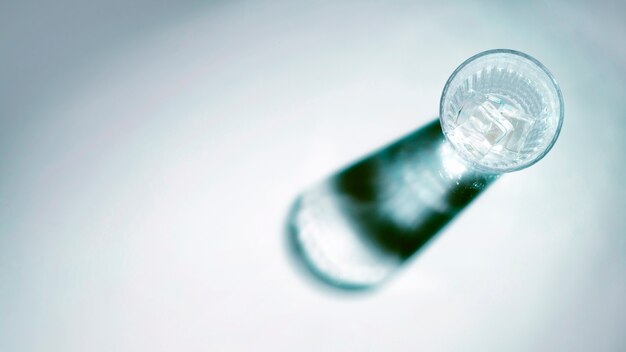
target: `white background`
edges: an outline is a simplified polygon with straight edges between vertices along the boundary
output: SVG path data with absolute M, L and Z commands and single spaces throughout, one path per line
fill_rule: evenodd
M 623 3 L 573 2 L 354 2 L 242 2 L 194 3 L 187 1 L 34 1 L 0 3 L 0 351 L 626 351 L 626 195 L 625 178 L 626 124 L 626 8 Z M 491 48 L 512 48 L 534 55 L 552 71 L 563 89 L 566 116 L 561 136 L 550 155 L 531 168 L 501 178 L 386 286 L 363 295 L 327 289 L 303 275 L 286 251 L 284 228 L 289 205 L 300 191 L 343 166 L 437 117 L 440 91 L 453 69 L 469 56 Z

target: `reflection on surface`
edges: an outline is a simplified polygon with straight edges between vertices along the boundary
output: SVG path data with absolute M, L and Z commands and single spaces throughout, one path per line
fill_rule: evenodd
M 289 240 L 296 255 L 316 277 L 333 286 L 346 289 L 365 289 L 377 286 L 423 246 L 498 176 L 467 169 L 445 140 L 438 119 L 396 142 L 334 175 L 301 194 L 295 202 L 289 217 Z

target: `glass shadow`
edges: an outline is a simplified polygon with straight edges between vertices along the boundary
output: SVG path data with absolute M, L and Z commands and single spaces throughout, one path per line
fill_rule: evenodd
M 436 119 L 410 134 L 355 163 L 300 194 L 294 202 L 288 216 L 287 225 L 287 237 L 291 253 L 316 279 L 331 286 L 345 290 L 367 290 L 379 286 L 418 252 L 467 205 L 497 178 L 498 174 L 488 174 L 468 168 L 456 154 L 443 135 L 439 121 Z

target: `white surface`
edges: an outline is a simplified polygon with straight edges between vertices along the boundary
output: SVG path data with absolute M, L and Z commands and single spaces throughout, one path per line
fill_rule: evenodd
M 341 4 L 250 3 L 206 5 L 157 2 L 60 2 L 54 5 L 23 2 L 0 5 L 0 312 L 0 351 L 508 351 L 623 351 L 626 347 L 626 222 L 624 218 L 626 127 L 626 70 L 624 4 L 522 3 L 515 5 L 449 3 Z M 283 230 L 289 204 L 303 188 L 340 167 L 436 117 L 441 89 L 454 68 L 469 56 L 488 48 L 509 47 L 534 55 L 549 68 L 560 82 L 566 102 L 563 132 L 551 153 L 535 166 L 501 179 L 388 285 L 371 294 L 353 295 L 326 290 L 303 277 L 286 255 Z

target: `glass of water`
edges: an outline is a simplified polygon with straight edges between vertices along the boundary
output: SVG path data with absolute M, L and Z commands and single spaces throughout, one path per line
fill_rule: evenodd
M 440 118 L 443 131 L 451 145 L 470 167 L 490 172 L 501 173 L 519 170 L 529 166 L 540 160 L 553 146 L 559 134 L 563 119 L 563 101 L 561 92 L 551 73 L 537 60 L 518 51 L 500 49 L 483 52 L 468 59 L 455 70 L 444 87 L 440 105 Z
M 445 85 L 440 101 L 440 117 L 403 138 L 340 171 L 302 193 L 295 202 L 289 217 L 289 241 L 296 257 L 310 273 L 325 283 L 344 289 L 367 289 L 376 287 L 387 279 L 485 189 L 502 174 L 526 168 L 543 158 L 555 143 L 563 122 L 563 98 L 555 79 L 539 61 L 519 51 L 500 49 L 480 53 L 468 59 L 455 70 Z

